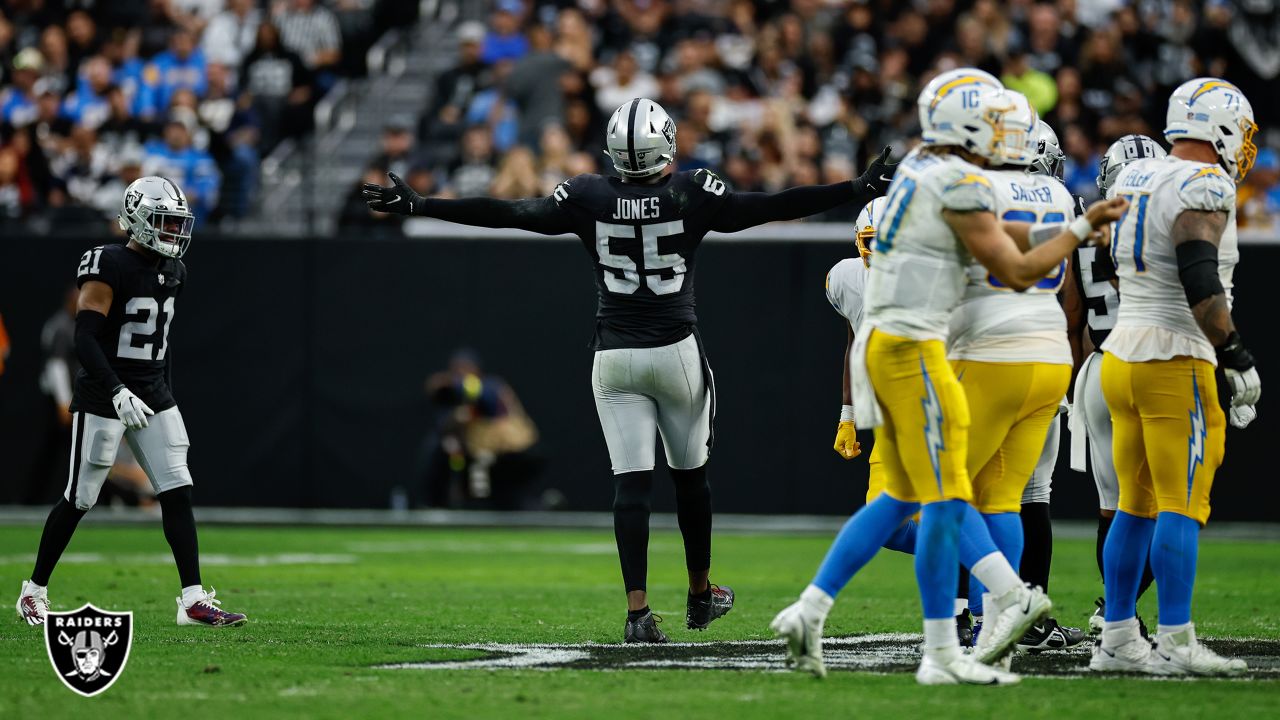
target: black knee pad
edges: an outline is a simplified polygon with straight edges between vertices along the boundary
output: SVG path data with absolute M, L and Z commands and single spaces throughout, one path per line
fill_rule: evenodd
M 651 502 L 652 470 L 623 473 L 614 476 L 615 486 L 614 510 L 650 510 Z

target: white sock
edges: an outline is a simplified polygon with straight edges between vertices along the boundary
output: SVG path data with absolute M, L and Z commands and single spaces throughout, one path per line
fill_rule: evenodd
M 182 603 L 184 607 L 189 607 L 199 600 L 203 599 L 205 593 L 201 585 L 195 585 L 182 588 L 181 597 L 182 595 Z
M 805 588 L 800 597 L 800 601 L 805 604 L 808 608 L 818 613 L 821 618 L 825 620 L 831 609 L 834 603 L 834 598 L 815 585 L 811 584 Z
M 47 586 L 41 586 L 29 580 L 27 583 L 27 589 L 33 596 L 38 595 L 47 594 Z
M 970 569 L 971 575 L 979 580 L 989 591 L 993 597 L 1000 598 L 1012 590 L 1023 586 L 1023 583 L 1004 555 L 997 551 L 989 554 L 976 562 Z
M 1193 643 L 1195 638 L 1194 631 L 1194 624 L 1189 622 L 1188 623 L 1177 625 L 1168 625 L 1158 624 L 1157 629 L 1158 637 L 1162 637 L 1190 630 L 1189 635 Z
M 961 615 L 968 608 L 968 602 L 967 598 L 955 598 L 954 605 L 954 614 L 957 616 Z
M 1104 621 L 1102 636 L 1102 645 L 1113 647 L 1123 644 L 1140 635 L 1138 621 L 1136 616 L 1120 621 Z
M 924 647 L 926 653 L 934 655 L 948 655 L 959 652 L 959 647 L 954 618 L 944 619 L 924 619 Z

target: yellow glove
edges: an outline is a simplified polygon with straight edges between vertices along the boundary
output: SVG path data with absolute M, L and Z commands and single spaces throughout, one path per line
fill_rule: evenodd
M 843 459 L 848 460 L 855 458 L 861 454 L 860 444 L 856 437 L 856 428 L 853 420 L 842 420 L 838 425 L 837 434 L 834 445 L 834 449 Z

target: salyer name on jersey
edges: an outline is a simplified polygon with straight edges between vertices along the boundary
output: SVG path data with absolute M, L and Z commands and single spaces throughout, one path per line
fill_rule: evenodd
M 97 338 L 112 368 L 120 380 L 156 413 L 174 406 L 175 402 L 165 379 L 169 331 L 175 312 L 175 301 L 186 280 L 186 267 L 180 260 L 159 258 L 116 244 L 95 247 L 83 254 L 78 270 L 77 283 L 80 288 L 88 281 L 102 282 L 112 289 L 113 297 L 107 320 Z M 75 379 L 72 409 L 110 418 L 116 417 L 111 401 L 110 389 L 90 378 L 82 368 Z
M 595 262 L 598 293 L 597 325 L 593 344 L 594 350 L 624 347 L 657 347 L 677 342 L 692 333 L 696 322 L 694 287 L 695 254 L 704 236 L 713 227 L 727 195 L 725 183 L 708 170 L 675 173 L 654 184 L 627 183 L 596 175 L 579 175 L 560 184 L 552 195 L 559 208 L 570 215 L 574 229 Z

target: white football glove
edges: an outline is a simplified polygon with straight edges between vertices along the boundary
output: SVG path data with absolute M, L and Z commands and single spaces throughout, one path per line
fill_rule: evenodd
M 154 411 L 144 403 L 126 387 L 121 387 L 114 395 L 112 401 L 118 416 L 127 429 L 134 430 L 148 427 L 149 423 L 147 416 L 154 415 Z
M 1225 374 L 1232 391 L 1232 407 L 1237 408 L 1243 406 L 1252 406 L 1257 404 L 1260 398 L 1261 388 L 1260 378 L 1256 368 L 1251 366 L 1248 370 L 1242 371 L 1226 368 Z
M 1229 413 L 1229 421 L 1232 426 L 1238 429 L 1245 429 L 1257 416 L 1257 411 L 1253 406 L 1245 405 L 1244 406 L 1232 407 Z

